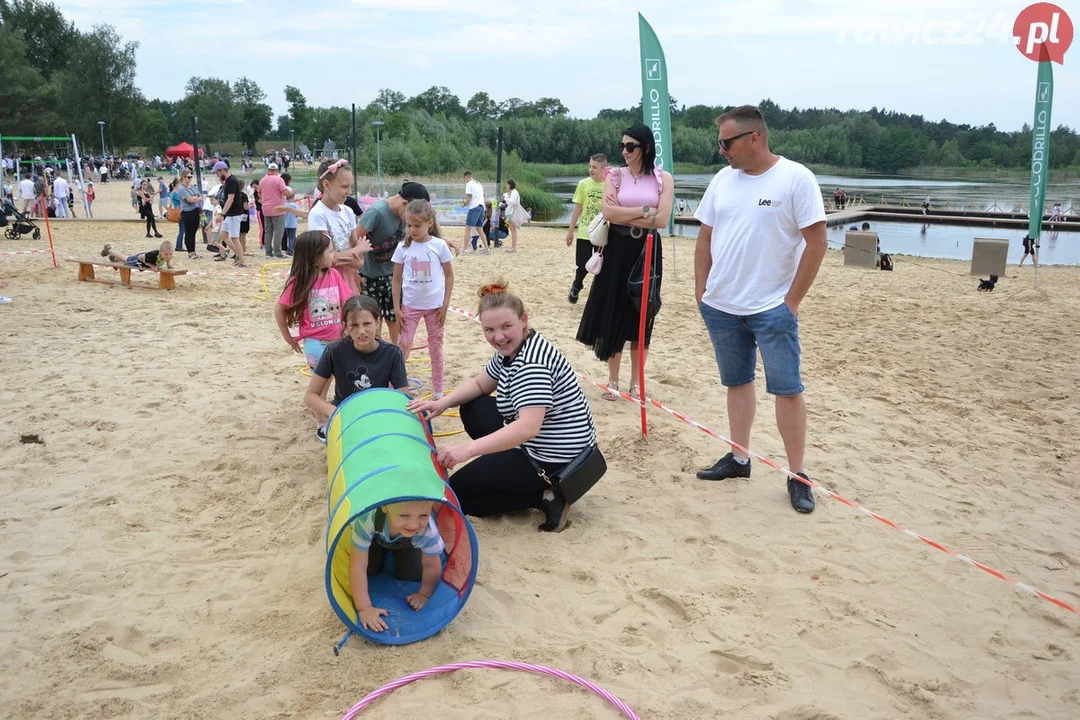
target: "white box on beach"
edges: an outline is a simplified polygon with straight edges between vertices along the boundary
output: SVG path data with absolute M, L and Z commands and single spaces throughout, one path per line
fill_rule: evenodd
M 877 267 L 878 234 L 874 232 L 850 231 L 845 232 L 844 257 L 844 265 L 873 269 Z
M 973 247 L 970 274 L 978 276 L 996 275 L 1003 278 L 1006 273 L 1006 265 L 1009 241 L 1004 239 L 986 238 L 975 238 Z

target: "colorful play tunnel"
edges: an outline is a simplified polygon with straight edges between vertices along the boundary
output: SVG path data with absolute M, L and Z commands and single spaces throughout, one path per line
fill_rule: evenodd
M 350 631 L 341 644 L 353 633 L 382 644 L 406 644 L 428 638 L 449 624 L 464 607 L 476 578 L 478 558 L 477 538 L 446 481 L 445 472 L 437 462 L 434 443 L 425 424 L 406 408 L 410 397 L 397 390 L 374 388 L 350 396 L 336 409 L 327 426 L 328 498 L 327 558 L 325 576 L 328 597 L 333 610 Z M 419 589 L 420 582 L 397 581 L 389 558 L 384 573 L 369 578 L 369 593 L 374 606 L 386 609 L 387 631 L 373 632 L 360 626 L 350 592 L 349 575 L 353 521 L 369 510 L 391 503 L 413 500 L 434 500 L 436 523 L 445 545 L 442 580 L 428 603 L 419 611 L 412 610 L 405 598 Z

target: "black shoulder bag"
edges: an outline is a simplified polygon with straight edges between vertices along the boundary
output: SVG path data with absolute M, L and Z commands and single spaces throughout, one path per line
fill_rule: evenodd
M 603 477 L 607 469 L 606 462 L 597 444 L 593 444 L 584 450 L 564 467 L 552 476 L 549 476 L 542 466 L 522 446 L 522 450 L 539 475 L 561 498 L 568 505 L 574 504 Z
M 636 312 L 640 312 L 644 285 L 644 269 L 646 256 L 647 242 L 642 251 L 632 269 L 627 282 L 627 290 L 630 301 Z M 653 255 L 650 266 L 649 295 L 646 317 L 651 320 L 661 309 L 660 287 L 660 277 L 658 269 L 657 257 L 659 244 L 654 239 L 653 248 Z M 656 215 L 652 220 L 652 228 L 648 231 L 651 235 L 655 229 Z

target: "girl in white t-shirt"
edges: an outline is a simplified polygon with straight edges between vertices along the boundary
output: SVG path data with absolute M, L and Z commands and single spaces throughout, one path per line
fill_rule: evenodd
M 394 309 L 400 332 L 397 343 L 407 361 L 420 318 L 425 321 L 429 355 L 431 363 L 433 397 L 442 398 L 444 387 L 443 360 L 443 329 L 453 287 L 452 255 L 448 244 L 438 236 L 441 232 L 432 206 L 426 200 L 411 200 L 405 209 L 406 238 L 395 250 L 392 259 L 394 266 L 392 288 Z
M 352 172 L 345 159 L 336 161 L 324 160 L 318 168 L 317 188 L 321 193 L 319 200 L 307 215 L 308 230 L 322 230 L 330 236 L 335 249 L 335 266 L 342 274 L 355 292 L 359 292 L 357 280 L 358 271 L 364 264 L 364 253 L 371 249 L 370 242 L 357 233 L 357 220 L 355 214 L 344 204 L 352 185 Z

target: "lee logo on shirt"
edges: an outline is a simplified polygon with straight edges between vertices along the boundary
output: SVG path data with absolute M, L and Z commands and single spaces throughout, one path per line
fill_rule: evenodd
M 782 201 L 776 200 L 776 201 L 768 199 L 759 199 L 758 206 L 772 207 L 777 208 L 782 207 Z

